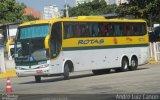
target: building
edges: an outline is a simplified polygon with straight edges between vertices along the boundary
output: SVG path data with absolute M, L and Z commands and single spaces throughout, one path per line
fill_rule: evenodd
M 108 5 L 116 4 L 116 0 L 105 0 Z
M 76 6 L 78 6 L 80 4 L 91 2 L 94 0 L 76 0 Z
M 129 1 L 127 0 L 105 0 L 108 5 L 110 5 L 114 4 L 119 5 L 123 3 L 127 3 Z
M 14 40 L 16 36 L 17 30 L 18 27 L 20 23 L 7 23 L 5 24 L 0 24 L 0 47 L 3 46 L 7 45 L 8 41 L 10 41 L 12 38 Z M 8 48 L 8 50 L 7 55 L 4 55 L 8 57 L 6 58 L 9 58 L 11 61 L 14 51 L 14 43 L 11 43 Z
M 5 45 L 8 40 L 10 39 L 14 39 L 16 35 L 17 31 L 17 29 L 20 23 L 7 23 L 5 24 L 0 24 L 0 45 Z
M 33 16 L 35 18 L 41 19 L 41 13 L 38 11 L 30 7 L 27 7 L 26 9 L 25 7 L 24 16 Z
M 48 5 L 50 6 L 45 6 L 44 9 L 43 15 L 43 19 L 48 19 L 61 17 L 61 14 L 58 7 L 55 5 Z
M 127 0 L 105 0 L 107 4 L 111 5 L 114 4 L 119 5 L 123 3 L 127 3 L 129 1 Z
M 124 3 L 128 3 L 128 0 L 116 0 L 116 5 L 119 5 Z
M 128 0 L 105 0 L 108 5 L 110 5 L 114 4 L 119 5 L 123 3 L 128 2 Z M 76 6 L 78 6 L 80 4 L 91 2 L 94 0 L 76 0 Z

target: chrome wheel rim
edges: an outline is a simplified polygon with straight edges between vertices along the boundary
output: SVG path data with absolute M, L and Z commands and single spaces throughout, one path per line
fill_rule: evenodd
M 136 66 L 136 64 L 135 60 L 132 60 L 131 62 L 131 66 L 134 67 Z

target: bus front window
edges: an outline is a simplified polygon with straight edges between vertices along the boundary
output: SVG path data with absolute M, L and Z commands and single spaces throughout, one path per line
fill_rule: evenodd
M 19 62 L 30 62 L 46 60 L 48 59 L 48 50 L 45 49 L 44 42 L 46 36 L 48 35 L 50 26 L 47 24 L 43 24 L 45 25 L 34 25 L 30 26 L 22 27 L 19 28 L 16 41 L 15 46 L 15 61 L 17 62 L 21 61 Z

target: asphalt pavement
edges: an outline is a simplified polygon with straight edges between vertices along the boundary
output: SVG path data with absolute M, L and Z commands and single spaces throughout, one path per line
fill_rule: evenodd
M 71 76 L 70 80 L 63 80 L 63 76 L 53 77 L 46 77 L 42 78 L 42 82 L 40 83 L 35 83 L 34 78 L 35 77 L 17 77 L 11 78 L 11 85 L 13 90 L 12 94 L 27 94 L 25 95 L 32 94 L 91 94 L 89 95 L 96 94 L 160 94 L 160 64 L 146 64 L 148 65 L 139 66 L 138 70 L 117 73 L 113 71 L 111 73 L 102 75 L 93 75 L 91 71 L 79 72 L 72 73 Z M 0 93 L 5 94 L 4 89 L 5 91 L 6 85 L 6 79 L 0 79 Z M 155 100 L 159 100 L 160 98 L 159 98 Z

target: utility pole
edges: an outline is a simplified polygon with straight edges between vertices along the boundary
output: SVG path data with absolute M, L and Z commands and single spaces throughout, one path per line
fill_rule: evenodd
M 119 5 L 121 5 L 121 0 L 119 0 Z
M 69 17 L 68 8 L 66 0 L 65 1 L 65 7 L 66 13 L 66 17 Z

